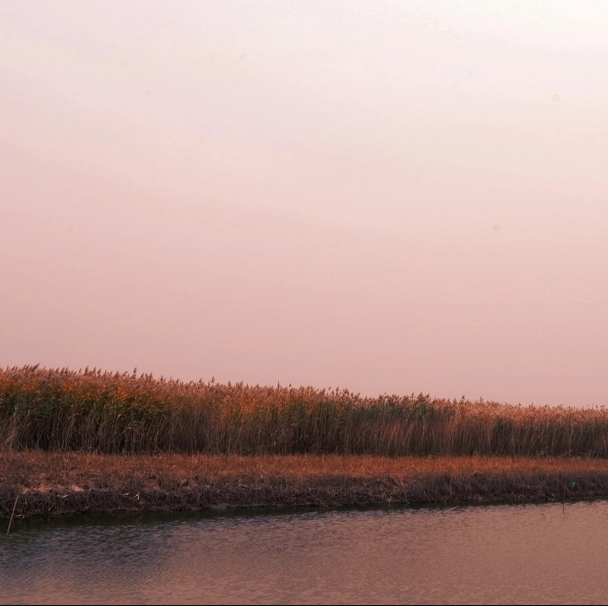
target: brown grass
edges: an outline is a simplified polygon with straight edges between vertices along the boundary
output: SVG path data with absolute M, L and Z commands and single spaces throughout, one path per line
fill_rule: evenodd
M 56 452 L 85 451 L 105 453 L 195 453 L 252 455 L 273 454 L 359 454 L 383 456 L 425 456 L 429 455 L 562 456 L 608 457 L 608 410 L 604 408 L 525 407 L 480 401 L 434 399 L 425 394 L 405 396 L 385 395 L 366 399 L 346 390 L 318 390 L 311 387 L 268 387 L 154 379 L 151 375 L 117 374 L 86 370 L 78 372 L 27 367 L 0 370 L 0 449 L 43 449 Z
M 457 504 L 462 503 L 519 502 L 608 497 L 608 462 L 604 460 L 571 458 L 471 457 L 388 458 L 365 456 L 287 456 L 141 455 L 105 455 L 85 453 L 63 453 L 2 451 L 0 455 L 0 517 L 8 518 L 17 494 L 21 494 L 16 511 L 18 516 L 92 512 L 171 510 L 183 510 L 231 506 L 338 506 L 437 503 Z

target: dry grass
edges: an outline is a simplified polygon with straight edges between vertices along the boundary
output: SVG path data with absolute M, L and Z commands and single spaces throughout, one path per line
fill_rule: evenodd
M 292 456 L 142 455 L 105 455 L 85 453 L 61 453 L 0 451 L 0 517 L 8 518 L 17 494 L 21 495 L 17 509 L 18 516 L 90 512 L 197 509 L 221 506 L 328 506 L 430 503 L 521 502 L 608 496 L 608 462 L 604 460 L 571 458 L 566 459 L 503 457 L 469 457 L 387 458 L 364 456 Z
M 78 372 L 25 367 L 0 370 L 0 448 L 115 453 L 214 453 L 250 455 L 269 454 L 363 454 L 385 456 L 437 455 L 558 456 L 608 457 L 608 410 L 604 408 L 525 407 L 479 401 L 433 399 L 426 395 L 361 397 L 346 390 L 319 390 L 309 387 L 264 387 L 155 379 L 149 375 L 114 374 L 87 370 Z

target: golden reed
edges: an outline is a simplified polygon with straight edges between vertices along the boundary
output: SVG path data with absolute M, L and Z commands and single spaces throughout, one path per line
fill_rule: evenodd
M 161 452 L 253 455 L 274 454 L 358 454 L 388 456 L 453 455 L 565 456 L 608 457 L 608 410 L 604 408 L 526 407 L 480 401 L 434 399 L 426 395 L 382 395 L 376 398 L 365 398 L 345 390 L 321 390 L 310 387 L 272 387 L 156 379 L 149 375 L 110 373 L 95 369 L 80 371 L 44 369 L 34 366 L 0 369 L 0 449 L 41 449 L 53 451 L 86 451 L 102 453 L 156 453 Z

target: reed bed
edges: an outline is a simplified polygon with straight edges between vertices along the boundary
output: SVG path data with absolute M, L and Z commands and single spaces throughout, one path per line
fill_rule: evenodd
M 395 456 L 558 456 L 608 457 L 608 412 L 607 408 L 536 407 L 480 401 L 436 399 L 424 394 L 403 396 L 385 394 L 375 398 L 365 398 L 345 390 L 322 390 L 309 387 L 273 387 L 207 382 L 184 382 L 133 373 L 108 373 L 96 369 L 76 371 L 28 366 L 0 369 L 0 449 L 17 450 L 38 449 L 61 452 L 82 451 L 101 453 L 157 453 L 262 455 L 319 454 Z

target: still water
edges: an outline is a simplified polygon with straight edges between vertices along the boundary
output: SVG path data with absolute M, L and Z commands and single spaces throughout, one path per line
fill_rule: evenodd
M 591 503 L 478 507 L 443 509 L 405 509 L 221 515 L 179 515 L 156 517 L 89 518 L 17 523 L 9 539 L 0 535 L 0 604 L 201 603 L 417 603 L 544 603 L 608 603 L 608 502 Z

